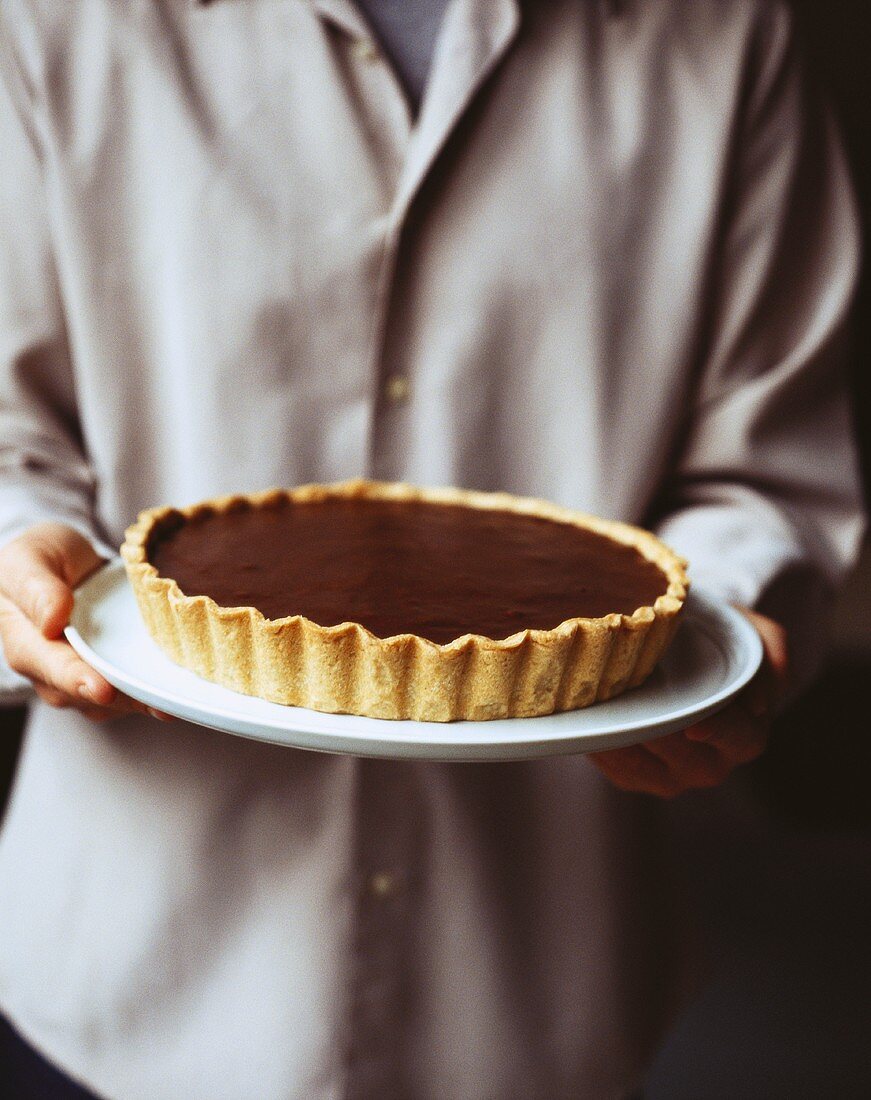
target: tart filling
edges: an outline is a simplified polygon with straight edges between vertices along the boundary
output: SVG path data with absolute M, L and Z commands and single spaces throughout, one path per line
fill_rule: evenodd
M 223 607 L 254 606 L 269 620 L 299 614 L 324 627 L 355 621 L 380 638 L 412 633 L 442 645 L 470 633 L 501 640 L 524 628 L 548 630 L 573 617 L 599 617 L 614 612 L 628 615 L 665 593 L 668 583 L 662 569 L 635 549 L 590 530 L 536 516 L 419 501 L 332 498 L 317 502 L 274 501 L 271 506 L 225 513 L 201 514 L 178 526 L 156 531 L 149 544 L 149 558 L 160 575 L 174 578 L 184 595 L 206 595 Z
M 178 663 L 226 686 L 278 702 L 381 717 L 440 721 L 534 715 L 581 707 L 643 681 L 670 640 L 687 588 L 683 562 L 647 532 L 512 496 L 362 482 L 220 499 L 182 511 L 166 508 L 144 512 L 121 548 L 145 621 L 155 639 Z

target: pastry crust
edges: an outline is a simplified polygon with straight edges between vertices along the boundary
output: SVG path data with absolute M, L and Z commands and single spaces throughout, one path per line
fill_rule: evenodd
M 162 507 L 144 511 L 127 531 L 121 553 L 146 626 L 159 645 L 175 662 L 216 683 L 270 701 L 328 712 L 436 722 L 534 716 L 584 707 L 640 684 L 650 673 L 673 637 L 689 586 L 684 561 L 650 533 L 639 528 L 565 509 L 541 500 L 450 488 L 426 489 L 403 484 L 356 480 L 212 499 L 185 509 Z M 627 615 L 567 619 L 552 630 L 525 629 L 499 641 L 471 633 L 442 645 L 410 633 L 382 639 L 353 621 L 325 628 L 297 614 L 272 620 L 253 607 L 223 607 L 207 596 L 185 596 L 174 579 L 160 575 L 148 557 L 149 542 L 158 532 L 195 516 L 269 506 L 286 501 L 313 502 L 334 498 L 420 501 L 532 515 L 589 529 L 635 548 L 663 571 L 668 587 L 654 603 Z

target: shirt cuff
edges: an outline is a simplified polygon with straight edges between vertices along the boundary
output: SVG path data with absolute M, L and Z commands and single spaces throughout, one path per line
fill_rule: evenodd
M 657 534 L 678 553 L 688 559 L 690 584 L 733 605 L 758 610 L 780 624 L 786 631 L 789 659 L 789 679 L 783 705 L 793 700 L 813 682 L 825 658 L 830 638 L 833 580 L 828 570 L 802 545 L 793 527 L 770 511 L 738 508 L 724 505 L 698 505 L 669 516 L 658 525 Z
M 759 517 L 729 506 L 717 505 L 697 505 L 670 516 L 659 524 L 656 534 L 676 552 L 688 560 L 691 583 L 731 604 L 752 608 L 757 607 L 766 591 L 778 576 L 796 567 L 806 565 L 806 553 L 787 523 L 768 522 L 760 524 Z
M 63 486 L 45 485 L 36 490 L 30 485 L 7 484 L 0 488 L 0 549 L 35 525 L 46 522 L 57 522 L 73 528 L 90 541 L 98 554 L 107 559 L 118 556 L 118 550 L 100 537 L 88 509 L 82 506 L 78 497 Z

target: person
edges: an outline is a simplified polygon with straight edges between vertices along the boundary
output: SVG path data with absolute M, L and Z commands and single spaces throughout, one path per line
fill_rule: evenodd
M 638 1086 L 672 1004 L 671 908 L 656 839 L 659 797 L 718 783 L 762 749 L 769 706 L 813 674 L 831 593 L 855 553 L 862 523 L 841 362 L 858 261 L 856 217 L 841 150 L 830 117 L 805 76 L 787 8 L 764 0 L 631 0 L 625 3 L 452 0 L 412 49 L 391 5 L 328 0 L 260 5 L 223 0 L 3 0 L 0 207 L 0 636 L 10 665 L 37 693 L 0 844 L 0 1001 L 21 1058 L 41 1056 L 68 1085 L 119 1098 L 487 1098 L 623 1097 Z M 511 491 L 650 526 L 690 560 L 693 583 L 747 610 L 766 645 L 767 667 L 750 694 L 708 722 L 644 746 L 597 755 L 484 766 L 366 760 L 276 748 L 142 713 L 74 655 L 62 637 L 77 583 L 115 550 L 140 507 L 355 475 Z

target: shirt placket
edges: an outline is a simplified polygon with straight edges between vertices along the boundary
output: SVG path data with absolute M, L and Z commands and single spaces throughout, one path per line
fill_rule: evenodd
M 444 22 L 436 42 L 429 80 L 425 89 L 417 123 L 411 132 L 391 211 L 391 247 L 382 294 L 375 360 L 378 382 L 370 445 L 370 466 L 374 476 L 384 480 L 403 480 L 407 477 L 408 437 L 412 423 L 421 423 L 421 404 L 428 400 L 416 372 L 412 351 L 400 335 L 393 339 L 394 306 L 404 300 L 398 280 L 400 244 L 409 249 L 414 243 L 402 235 L 406 219 L 429 173 L 469 105 L 501 59 L 516 35 L 519 23 L 519 10 L 515 0 L 453 0 L 446 10 Z
M 346 1100 L 371 1100 L 376 1097 L 401 1099 L 409 1094 L 401 1051 L 407 1046 L 405 1032 L 413 1018 L 413 970 L 415 930 L 425 852 L 424 815 L 414 767 L 403 762 L 359 761 L 356 867 L 357 917 L 353 943 L 352 980 L 349 992 L 349 1025 L 346 1049 Z
M 409 157 L 413 137 L 411 106 L 395 70 L 357 7 L 348 0 L 315 0 L 314 6 L 321 16 L 336 28 L 337 48 L 344 53 L 343 61 L 357 95 L 356 106 L 380 171 L 384 196 L 384 205 L 380 228 L 381 242 L 373 292 L 368 351 L 373 390 L 368 473 L 379 476 L 376 441 L 384 418 L 392 411 L 397 413 L 410 397 L 410 381 L 406 373 L 392 372 L 384 361 L 383 351 L 392 287 L 407 204 L 398 200 Z
M 389 338 L 399 254 L 408 213 L 427 174 L 464 111 L 515 35 L 518 19 L 516 0 L 455 0 L 448 8 L 417 122 L 412 126 L 410 106 L 398 77 L 356 8 L 346 0 L 315 0 L 321 15 L 333 22 L 359 99 L 357 109 L 380 167 L 385 193 L 381 251 L 372 311 L 369 349 L 373 396 L 369 458 L 369 475 L 388 479 L 401 476 L 403 437 L 416 395 L 409 365 Z M 348 1025 L 345 1048 L 347 1100 L 370 1100 L 377 1096 L 399 1100 L 410 1094 L 404 1075 L 405 1036 L 414 1018 L 414 936 L 419 934 L 417 914 L 426 857 L 425 819 L 414 764 L 362 760 L 358 765 L 357 834 L 352 978 L 348 990 Z
M 516 35 L 520 14 L 516 0 L 452 0 L 437 39 L 429 77 L 416 123 L 412 125 L 410 104 L 396 72 L 351 0 L 315 0 L 315 7 L 343 33 L 343 48 L 348 50 L 361 100 L 358 106 L 376 149 L 386 186 L 387 203 L 371 320 L 369 351 L 373 393 L 368 454 L 368 474 L 383 480 L 402 479 L 405 449 L 403 443 L 417 395 L 408 353 L 389 338 L 400 247 L 408 214 L 422 184 L 457 123 Z

